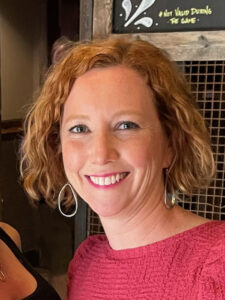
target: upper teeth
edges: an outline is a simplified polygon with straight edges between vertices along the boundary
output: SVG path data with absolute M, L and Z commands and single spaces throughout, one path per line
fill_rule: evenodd
M 90 176 L 91 181 L 96 184 L 99 185 L 103 186 L 106 185 L 114 184 L 114 183 L 118 182 L 126 176 L 126 173 L 117 173 L 117 174 L 106 177 L 100 177 Z

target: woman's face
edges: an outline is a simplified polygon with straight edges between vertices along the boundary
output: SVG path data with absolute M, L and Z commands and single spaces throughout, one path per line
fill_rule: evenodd
M 163 168 L 169 167 L 171 155 L 167 139 L 162 129 L 154 103 L 153 95 L 142 77 L 134 70 L 121 66 L 107 67 L 89 71 L 77 79 L 65 104 L 61 130 L 61 141 L 64 167 L 68 180 L 74 187 L 77 192 L 98 215 L 105 217 L 118 215 L 123 212 L 129 212 L 151 202 L 161 201 L 164 188 L 163 183 Z

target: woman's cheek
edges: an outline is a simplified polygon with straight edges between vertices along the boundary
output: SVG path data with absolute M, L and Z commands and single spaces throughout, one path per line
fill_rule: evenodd
M 129 158 L 127 155 L 127 158 L 130 162 L 133 165 L 137 168 L 141 168 L 144 166 L 146 166 L 146 162 L 150 162 L 152 158 L 153 144 L 145 140 L 146 141 L 139 141 L 141 140 L 134 142 L 129 145 L 127 145 L 127 151 L 129 148 Z
M 62 147 L 63 161 L 64 166 L 66 173 L 70 172 L 71 171 L 75 172 L 79 170 L 81 168 L 82 162 L 83 151 L 82 147 L 79 143 L 71 142 L 66 142 L 68 143 L 64 143 Z

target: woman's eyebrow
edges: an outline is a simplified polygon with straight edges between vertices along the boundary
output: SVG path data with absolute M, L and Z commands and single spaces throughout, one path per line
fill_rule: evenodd
M 119 111 L 114 114 L 114 118 L 115 117 L 123 115 L 133 115 L 140 116 L 143 114 L 135 110 L 121 110 L 123 111 Z
M 76 114 L 72 115 L 65 119 L 65 122 L 70 122 L 76 120 L 88 120 L 91 119 L 87 116 L 89 115 L 85 115 L 79 114 L 81 115 L 74 115 Z

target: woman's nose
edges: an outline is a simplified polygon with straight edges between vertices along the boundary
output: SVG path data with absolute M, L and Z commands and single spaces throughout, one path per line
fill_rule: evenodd
M 93 164 L 103 165 L 117 160 L 119 156 L 119 153 L 117 143 L 115 139 L 116 138 L 111 135 L 106 133 L 95 134 L 91 139 L 91 144 L 89 149 L 91 157 L 91 160 Z

